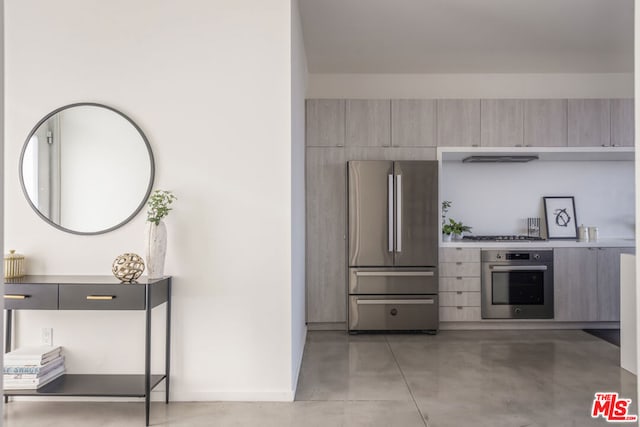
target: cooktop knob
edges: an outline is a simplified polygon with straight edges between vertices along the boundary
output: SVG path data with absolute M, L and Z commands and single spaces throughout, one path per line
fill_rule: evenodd
M 536 254 L 533 255 L 533 258 L 537 260 L 540 259 L 540 255 L 536 253 Z
M 502 257 L 502 255 L 498 254 L 496 256 L 497 259 L 501 259 Z

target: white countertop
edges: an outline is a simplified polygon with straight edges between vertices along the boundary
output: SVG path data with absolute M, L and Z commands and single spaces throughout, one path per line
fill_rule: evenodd
M 631 238 L 624 238 L 606 239 L 604 238 L 597 241 L 587 242 L 582 242 L 575 240 L 555 240 L 533 241 L 468 241 L 466 240 L 462 241 L 440 242 L 440 247 L 447 248 L 506 248 L 510 249 L 515 248 L 521 249 L 544 248 L 577 247 L 635 247 L 635 239 Z

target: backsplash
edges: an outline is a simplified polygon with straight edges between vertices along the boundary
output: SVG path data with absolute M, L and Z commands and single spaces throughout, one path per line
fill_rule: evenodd
M 442 163 L 441 184 L 441 200 L 449 200 L 454 203 L 448 215 L 473 227 L 473 234 L 527 234 L 527 217 L 540 217 L 544 228 L 543 196 L 575 196 L 577 224 L 599 227 L 600 238 L 632 238 L 634 234 L 635 215 L 634 182 L 634 161 L 538 161 L 522 164 L 515 163 L 497 164 L 466 164 L 446 161 Z

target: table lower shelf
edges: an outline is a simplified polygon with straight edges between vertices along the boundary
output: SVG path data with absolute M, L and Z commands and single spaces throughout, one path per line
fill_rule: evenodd
M 4 390 L 4 396 L 66 396 L 119 397 L 145 397 L 145 375 L 119 375 L 89 374 L 66 374 L 38 389 Z M 151 389 L 155 388 L 166 376 L 164 375 L 151 375 Z

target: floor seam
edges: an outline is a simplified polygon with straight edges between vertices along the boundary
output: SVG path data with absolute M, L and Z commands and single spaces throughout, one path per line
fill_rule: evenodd
M 412 400 L 425 427 L 429 427 L 428 423 L 418 405 L 412 390 L 398 361 L 389 341 L 387 336 L 385 336 L 385 341 L 397 366 L 399 370 L 412 399 Z

